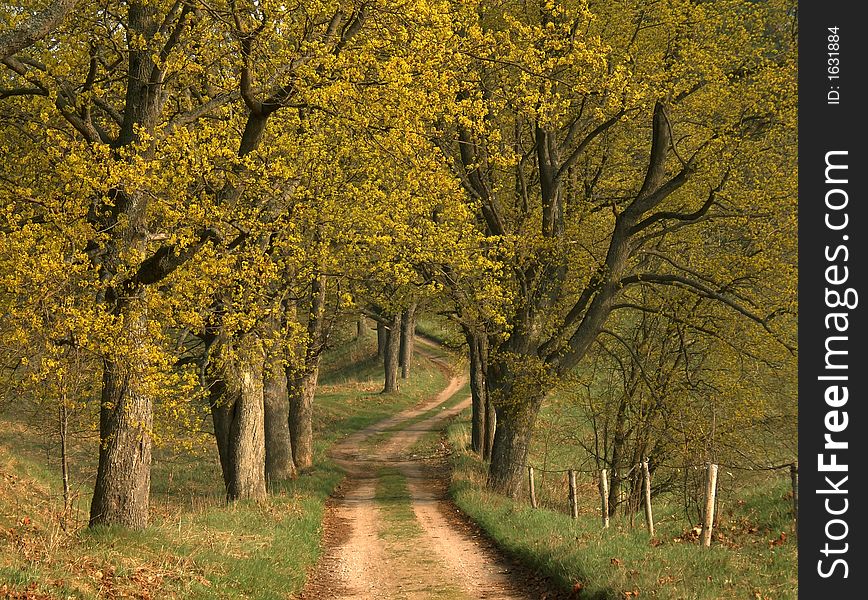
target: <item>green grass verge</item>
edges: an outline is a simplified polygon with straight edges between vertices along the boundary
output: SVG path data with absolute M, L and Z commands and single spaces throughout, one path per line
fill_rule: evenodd
M 79 438 L 72 450 L 75 500 L 72 512 L 67 516 L 68 532 L 62 531 L 59 469 L 52 441 L 33 427 L 24 414 L 0 414 L 0 591 L 29 589 L 52 598 L 247 598 L 264 600 L 289 597 L 302 588 L 306 571 L 319 557 L 325 501 L 344 475 L 326 456 L 328 448 L 338 440 L 437 393 L 447 383 L 444 374 L 430 361 L 417 357 L 411 377 L 398 394 L 382 395 L 381 367 L 374 358 L 371 336 L 332 350 L 325 360 L 321 388 L 315 400 L 316 466 L 298 478 L 278 486 L 266 502 L 225 504 L 219 466 L 212 447 L 193 454 L 173 454 L 157 450 L 152 475 L 151 524 L 145 531 L 133 532 L 115 528 L 86 529 L 87 511 L 95 468 L 96 444 L 92 437 Z
M 714 544 L 708 549 L 701 548 L 692 537 L 676 502 L 660 498 L 655 507 L 658 521 L 655 541 L 649 539 L 640 515 L 633 528 L 621 518 L 614 519 L 608 530 L 602 530 L 598 514 L 582 514 L 575 522 L 561 510 L 532 509 L 525 499 L 511 500 L 484 490 L 485 466 L 468 450 L 468 425 L 466 421 L 453 424 L 449 430 L 450 444 L 454 447 L 451 493 L 458 507 L 480 525 L 501 548 L 529 566 L 550 577 L 565 590 L 582 587 L 582 598 L 612 599 L 638 596 L 642 597 L 711 600 L 744 598 L 775 599 L 795 599 L 797 592 L 797 552 L 788 505 L 787 482 L 771 477 L 740 490 L 740 498 L 722 509 Z
M 465 344 L 465 340 L 464 335 L 459 326 L 453 321 L 443 316 L 435 314 L 422 314 L 417 319 L 416 332 L 440 343 L 449 348 L 456 349 Z

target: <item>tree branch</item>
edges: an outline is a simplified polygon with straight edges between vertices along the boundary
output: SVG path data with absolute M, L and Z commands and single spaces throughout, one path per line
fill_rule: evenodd
M 5 59 L 36 43 L 56 29 L 67 15 L 77 4 L 79 0 L 54 0 L 45 9 L 8 31 L 0 32 L 0 59 Z
M 665 113 L 665 106 L 662 102 L 656 101 L 652 118 L 652 142 L 647 171 L 636 199 L 642 199 L 650 195 L 664 184 L 665 172 L 665 164 L 671 142 L 671 133 Z
M 343 49 L 345 45 L 357 35 L 363 26 L 368 14 L 368 3 L 363 3 L 346 24 L 334 49 L 336 55 Z
M 172 30 L 159 53 L 159 61 L 155 66 L 151 73 L 150 84 L 155 86 L 162 83 L 165 73 L 163 66 L 173 50 L 180 42 L 183 31 L 187 25 L 186 20 L 187 16 L 192 13 L 192 6 L 188 4 L 184 4 Z M 170 22 L 167 16 L 167 21 L 164 25 L 168 26 Z
M 144 285 L 150 285 L 158 282 L 168 276 L 184 263 L 191 258 L 209 241 L 218 241 L 219 237 L 215 231 L 209 228 L 202 231 L 197 241 L 190 245 L 180 249 L 176 244 L 169 244 L 161 247 L 153 254 L 142 262 L 133 277 L 125 283 L 124 287 L 128 289 Z
M 491 234 L 496 235 L 504 235 L 505 229 L 497 207 L 491 197 L 488 186 L 482 177 L 475 149 L 476 145 L 470 138 L 469 134 L 464 127 L 458 126 L 458 144 L 461 161 L 465 175 L 469 184 L 481 202 L 481 209 L 482 215 Z
M 619 282 L 622 287 L 638 284 L 650 284 L 676 286 L 693 290 L 701 295 L 718 301 L 728 306 L 737 312 L 763 326 L 769 333 L 773 333 L 767 323 L 767 319 L 760 317 L 722 293 L 709 287 L 702 283 L 677 274 L 666 274 L 644 273 L 625 277 Z
M 18 96 L 48 96 L 49 94 L 45 89 L 37 87 L 30 87 L 26 88 L 16 88 L 6 89 L 0 88 L 0 99 Z
M 665 220 L 677 220 L 686 223 L 692 223 L 701 219 L 715 203 L 715 195 L 714 190 L 709 194 L 707 199 L 699 209 L 691 213 L 685 213 L 669 211 L 665 211 L 657 213 L 648 217 L 637 224 L 630 229 L 630 234 L 633 235 L 638 233 L 657 222 Z
M 560 181 L 563 177 L 569 168 L 573 166 L 581 154 L 590 142 L 616 124 L 627 111 L 623 109 L 606 121 L 602 123 L 589 133 L 567 158 L 559 168 L 554 176 L 554 181 Z

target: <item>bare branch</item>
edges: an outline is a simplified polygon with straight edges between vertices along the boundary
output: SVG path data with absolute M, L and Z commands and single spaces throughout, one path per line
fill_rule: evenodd
M 187 24 L 187 16 L 192 13 L 192 5 L 185 4 L 179 15 L 175 24 L 165 43 L 159 53 L 159 61 L 152 71 L 150 81 L 151 85 L 158 85 L 162 83 L 165 72 L 163 66 L 174 48 L 180 43 L 182 33 Z M 170 22 L 167 16 L 167 21 L 164 25 L 168 26 Z M 174 6 L 170 14 L 175 12 Z
M 172 121 L 173 126 L 189 124 L 193 122 L 199 118 L 224 105 L 235 101 L 240 98 L 240 92 L 236 90 L 220 93 L 197 107 L 187 112 L 177 115 Z
M 590 142 L 610 128 L 615 125 L 627 111 L 623 109 L 606 121 L 602 123 L 589 133 L 567 158 L 558 170 L 554 177 L 555 181 L 561 180 L 569 168 L 573 166 L 581 154 Z
M 665 163 L 671 143 L 671 133 L 665 113 L 666 109 L 664 104 L 659 101 L 655 103 L 652 119 L 652 142 L 647 171 L 641 188 L 637 196 L 638 201 L 647 197 L 663 186 L 665 175 Z
M 335 54 L 338 54 L 346 45 L 350 41 L 359 33 L 367 17 L 368 9 L 368 4 L 362 4 L 345 26 L 334 49 Z
M 757 315 L 733 300 L 723 293 L 713 289 L 702 283 L 677 274 L 663 274 L 645 273 L 625 277 L 619 282 L 622 287 L 637 284 L 669 285 L 689 289 L 702 296 L 716 300 L 728 306 L 737 312 L 759 324 L 768 332 L 774 334 L 768 325 L 768 319 Z M 784 344 L 788 349 L 793 350 Z
M 122 125 L 123 121 L 123 117 L 121 113 L 102 98 L 95 96 L 92 98 L 95 105 L 104 112 L 118 125 Z
M 669 211 L 663 211 L 652 215 L 630 228 L 630 236 L 638 233 L 655 223 L 666 220 L 676 220 L 685 223 L 692 223 L 698 221 L 707 214 L 709 210 L 716 202 L 716 198 L 726 179 L 725 177 L 719 186 L 710 190 L 708 197 L 700 208 L 695 211 L 688 213 Z
M 37 87 L 30 87 L 26 88 L 18 88 L 4 89 L 0 88 L 0 99 L 18 96 L 48 96 L 49 94 L 45 89 Z
M 481 201 L 481 212 L 490 232 L 494 235 L 504 235 L 505 227 L 496 204 L 490 193 L 489 187 L 486 180 L 483 176 L 478 162 L 479 158 L 476 153 L 476 145 L 470 138 L 469 132 L 463 127 L 459 126 L 458 137 L 458 144 L 461 161 L 469 186 L 473 189 L 474 193 Z
M 149 285 L 158 282 L 166 277 L 191 258 L 209 241 L 217 241 L 220 237 L 215 231 L 209 228 L 202 231 L 196 242 L 183 248 L 179 248 L 176 244 L 164 245 L 141 263 L 132 279 L 125 283 L 125 287 L 136 287 L 140 285 Z

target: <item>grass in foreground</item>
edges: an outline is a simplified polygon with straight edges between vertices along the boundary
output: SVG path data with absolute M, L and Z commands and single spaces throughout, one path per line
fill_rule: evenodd
M 306 569 L 318 559 L 324 502 L 344 476 L 326 457 L 327 448 L 339 439 L 436 393 L 446 382 L 441 372 L 427 360 L 416 360 L 413 377 L 396 395 L 381 396 L 380 366 L 370 357 L 371 339 L 359 345 L 347 345 L 327 358 L 323 387 L 316 399 L 316 467 L 297 479 L 279 486 L 266 502 L 225 505 L 218 462 L 211 447 L 196 455 L 155 456 L 152 486 L 151 526 L 139 533 L 114 528 L 86 529 L 87 510 L 95 465 L 95 440 L 81 439 L 73 450 L 76 500 L 66 520 L 68 532 L 60 527 L 61 512 L 59 467 L 50 440 L 27 425 L 26 415 L 0 414 L 0 596 L 27 591 L 31 598 L 253 598 L 260 599 L 285 598 L 301 589 Z
M 383 468 L 378 473 L 378 477 L 375 500 L 378 506 L 381 518 L 379 534 L 383 539 L 396 541 L 411 539 L 421 535 L 421 529 L 415 517 L 406 478 L 395 469 Z
M 443 571 L 443 566 L 419 539 L 423 534 L 423 530 L 416 517 L 406 477 L 395 468 L 381 468 L 378 472 L 378 479 L 374 498 L 378 511 L 378 535 L 385 543 L 392 567 L 397 570 L 400 564 L 400 570 L 404 575 L 398 596 L 389 596 L 389 600 L 405 600 L 409 598 L 428 598 L 432 600 L 472 600 L 454 585 L 449 574 Z
M 691 535 L 684 536 L 686 527 L 679 507 L 660 499 L 656 508 L 658 521 L 655 541 L 649 539 L 641 516 L 636 519 L 636 527 L 631 529 L 620 517 L 613 519 L 609 530 L 602 530 L 598 514 L 582 514 L 576 522 L 560 511 L 530 508 L 526 499 L 511 500 L 484 490 L 485 466 L 471 453 L 463 449 L 468 447 L 468 424 L 460 421 L 449 428 L 450 443 L 455 449 L 451 492 L 456 503 L 468 516 L 481 525 L 500 547 L 526 564 L 549 576 L 566 590 L 581 588 L 581 598 L 609 599 L 638 597 L 702 600 L 739 599 L 796 599 L 797 590 L 797 551 L 786 496 L 788 489 L 785 481 L 770 479 L 749 489 L 743 489 L 739 500 L 723 510 L 718 529 L 720 536 L 710 549 L 701 548 Z

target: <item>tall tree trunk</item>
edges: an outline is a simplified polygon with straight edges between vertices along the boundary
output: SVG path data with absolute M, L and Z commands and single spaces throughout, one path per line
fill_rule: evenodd
M 289 387 L 290 410 L 289 417 L 289 427 L 292 444 L 293 456 L 297 469 L 307 469 L 313 465 L 313 439 L 312 428 L 313 402 L 318 381 L 320 358 L 326 333 L 324 321 L 326 289 L 324 276 L 316 273 L 311 281 L 311 287 L 307 325 L 307 338 L 303 353 L 304 361 L 300 372 L 293 373 L 287 370 L 287 381 L 291 383 Z
M 515 496 L 520 490 L 535 422 L 546 393 L 539 384 L 525 381 L 516 382 L 517 375 L 506 365 L 501 363 L 488 370 L 489 389 L 495 402 L 497 426 L 495 431 L 488 474 L 488 487 L 494 491 L 511 497 Z
M 234 397 L 232 403 L 232 417 L 229 429 L 229 453 L 232 470 L 230 474 L 227 494 L 228 500 L 251 499 L 260 499 L 266 497 L 265 464 L 265 437 L 263 383 L 264 359 L 259 348 L 249 346 L 241 351 L 227 372 L 231 374 L 228 385 L 230 395 Z
M 484 461 L 491 461 L 492 451 L 497 425 L 497 420 L 495 407 L 490 395 L 487 384 L 485 387 L 485 418 L 483 454 L 482 455 Z
M 385 324 L 378 320 L 376 325 L 377 333 L 377 358 L 383 360 L 385 359 L 388 340 L 388 330 Z
M 609 493 L 609 516 L 614 516 L 620 501 L 620 495 L 622 484 L 622 466 L 626 443 L 626 411 L 628 399 L 628 395 L 624 393 L 619 403 L 615 419 L 615 431 L 613 437 L 613 442 L 610 466 L 611 478 Z
M 482 353 L 483 347 L 480 334 L 474 332 L 468 327 L 463 327 L 466 341 L 468 345 L 471 399 L 471 449 L 482 457 L 484 453 L 487 437 L 485 376 Z
M 129 355 L 104 357 L 100 412 L 100 439 L 99 462 L 90 513 L 90 526 L 114 524 L 136 529 L 146 527 L 148 520 L 153 413 L 153 400 L 148 390 L 148 365 Z M 125 256 L 146 256 L 148 248 L 148 195 L 120 184 L 107 192 L 108 202 L 88 215 L 90 223 L 109 236 L 105 242 L 95 242 L 104 249 L 95 260 L 101 279 L 108 283 L 98 296 L 122 324 L 122 345 L 132 353 L 147 356 L 149 343 L 146 286 L 157 280 L 126 279 Z M 127 32 L 129 42 L 127 52 L 128 67 L 123 117 L 115 144 L 116 148 L 130 147 L 141 139 L 141 134 L 154 132 L 162 107 L 162 73 L 154 71 L 153 50 L 141 44 L 142 40 L 150 41 L 158 31 L 157 8 L 138 1 L 130 1 L 127 13 Z M 152 156 L 153 147 L 145 145 L 135 152 L 146 161 Z
M 272 359 L 265 373 L 263 394 L 264 398 L 265 444 L 265 466 L 266 480 L 269 485 L 295 477 L 296 473 L 289 424 L 290 407 L 285 370 L 282 360 Z
M 398 378 L 401 329 L 401 314 L 397 313 L 390 316 L 386 340 L 386 346 L 384 358 L 384 386 L 383 393 L 394 393 L 398 391 Z
M 225 380 L 220 376 L 215 376 L 209 372 L 208 377 L 208 384 L 209 402 L 218 454 L 225 488 L 228 490 L 232 474 L 234 470 L 230 448 L 230 431 L 234 407 L 231 403 L 232 397 L 228 394 Z
M 137 529 L 146 528 L 148 520 L 153 412 L 153 400 L 140 381 L 143 374 L 125 364 L 126 360 L 105 358 L 103 362 L 103 375 L 100 410 L 100 444 L 98 468 L 90 512 L 90 525 L 117 525 Z M 121 313 L 124 317 L 127 341 L 135 348 L 141 348 L 147 334 L 147 316 L 138 299 L 124 302 Z
M 495 405 L 493 401 L 488 378 L 489 352 L 489 341 L 487 336 L 480 336 L 480 348 L 481 366 L 483 377 L 483 382 L 482 391 L 484 398 L 483 441 L 482 456 L 484 461 L 490 461 L 492 456 L 492 451 L 497 425 L 497 418 Z
M 401 378 L 406 380 L 409 376 L 414 350 L 415 337 L 416 313 L 417 303 L 413 303 L 401 313 L 401 335 L 400 348 L 399 352 L 400 356 L 399 360 L 401 369 Z
M 61 405 L 59 411 L 59 431 L 61 459 L 61 469 L 63 489 L 63 496 L 64 506 L 61 521 L 62 528 L 66 531 L 70 507 L 70 484 L 68 454 L 68 441 L 69 415 L 67 394 L 64 392 L 61 396 Z
M 311 367 L 312 371 L 295 376 L 289 392 L 290 403 L 289 424 L 293 458 L 297 469 L 302 470 L 310 468 L 313 463 L 313 444 L 312 425 L 313 403 L 317 385 L 319 368 L 318 359 L 316 364 Z
M 238 343 L 247 347 L 240 348 L 237 355 L 227 359 L 221 369 L 211 368 L 208 373 L 209 400 L 221 467 L 228 500 L 264 498 L 266 494 L 265 465 L 265 408 L 263 383 L 264 371 L 264 358 L 259 347 L 242 338 Z
M 507 409 L 497 409 L 498 425 L 495 432 L 492 448 L 488 476 L 488 487 L 498 493 L 513 497 L 519 493 L 526 464 L 535 421 L 538 410 L 538 400 L 531 404 L 510 409 L 510 419 L 502 417 Z

